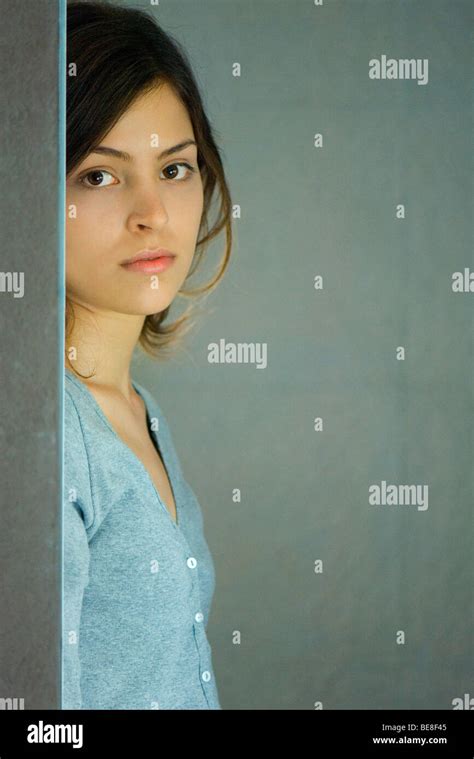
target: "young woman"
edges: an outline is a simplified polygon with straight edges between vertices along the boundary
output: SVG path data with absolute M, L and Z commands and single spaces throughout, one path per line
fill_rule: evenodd
M 187 58 L 181 48 L 146 12 L 107 4 L 73 2 L 68 5 L 67 47 L 66 298 L 64 488 L 63 538 L 64 562 L 62 662 L 62 709 L 221 709 L 206 631 L 215 584 L 214 564 L 204 535 L 201 508 L 181 469 L 166 419 L 153 395 L 130 378 L 130 363 L 136 346 L 159 358 L 174 350 L 190 325 L 190 308 L 174 322 L 163 324 L 177 294 L 189 296 L 214 288 L 226 269 L 231 249 L 231 200 L 218 148 Z M 181 288 L 199 264 L 206 243 L 225 228 L 226 251 L 216 276 L 207 286 L 188 291 Z M 208 217 L 215 190 L 220 198 L 217 219 L 210 228 Z

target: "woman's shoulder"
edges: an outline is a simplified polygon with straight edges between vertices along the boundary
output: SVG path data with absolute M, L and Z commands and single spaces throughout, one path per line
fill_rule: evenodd
M 81 507 L 86 528 L 91 528 L 94 521 L 94 511 L 91 487 L 90 465 L 84 435 L 81 413 L 80 397 L 66 382 L 64 396 L 64 496 L 66 501 L 72 501 Z
M 94 434 L 95 428 L 95 421 L 96 414 L 94 406 L 87 390 L 80 381 L 73 379 L 67 373 L 65 377 L 64 396 L 64 425 L 65 439 L 74 456 L 78 456 L 80 450 L 82 455 L 87 455 L 87 442 L 85 433 L 86 427 L 88 432 Z
M 84 444 L 84 440 L 81 419 L 81 410 L 80 395 L 78 395 L 77 389 L 66 379 L 64 391 L 64 428 L 65 436 L 68 442 L 73 445 L 74 449 L 80 449 Z
M 70 371 L 66 370 L 64 374 L 64 393 L 65 413 L 72 417 L 78 417 L 79 421 L 83 417 L 89 407 L 90 403 L 88 396 L 89 392 L 79 379 L 73 375 Z

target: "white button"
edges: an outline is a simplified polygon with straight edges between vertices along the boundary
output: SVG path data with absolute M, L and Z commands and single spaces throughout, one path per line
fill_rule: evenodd
M 203 613 L 199 612 L 197 614 L 196 612 L 195 619 L 198 623 L 199 622 L 203 621 L 204 617 Z
M 190 568 L 195 568 L 197 564 L 197 562 L 195 558 L 193 557 L 189 557 L 187 560 L 187 566 Z
M 211 673 L 207 670 L 202 673 L 202 679 L 206 682 L 208 682 L 209 681 L 211 677 Z

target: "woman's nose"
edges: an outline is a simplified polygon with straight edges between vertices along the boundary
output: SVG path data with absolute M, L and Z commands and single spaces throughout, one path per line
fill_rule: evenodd
M 168 215 L 166 206 L 158 188 L 155 184 L 155 187 L 140 191 L 136 190 L 134 193 L 134 198 L 133 209 L 129 217 L 129 224 L 134 228 L 138 228 L 147 227 L 151 228 L 160 227 L 166 224 L 168 220 Z

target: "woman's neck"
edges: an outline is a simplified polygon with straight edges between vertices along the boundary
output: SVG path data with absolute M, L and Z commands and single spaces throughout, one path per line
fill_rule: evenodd
M 74 303 L 74 318 L 73 327 L 66 340 L 66 367 L 81 374 L 81 380 L 88 384 L 118 392 L 128 399 L 134 394 L 130 379 L 130 367 L 133 354 L 146 316 L 94 311 Z

